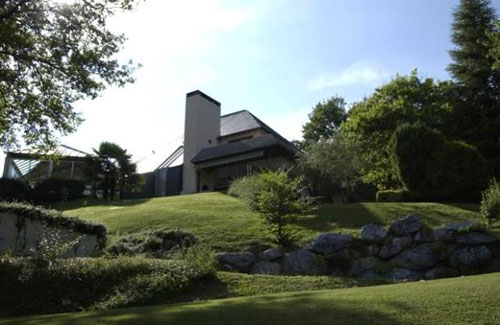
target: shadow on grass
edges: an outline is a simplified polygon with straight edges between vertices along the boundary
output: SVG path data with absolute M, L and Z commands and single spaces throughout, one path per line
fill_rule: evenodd
M 255 324 L 263 325 L 268 324 L 397 324 L 401 322 L 394 316 L 375 309 L 369 309 L 352 301 L 340 299 L 330 300 L 325 296 L 318 296 L 307 292 L 284 296 L 261 296 L 248 299 L 220 300 L 182 305 L 160 306 L 151 306 L 140 308 L 131 308 L 120 310 L 64 315 L 58 315 L 54 317 L 31 319 L 24 324 L 40 324 L 44 323 L 59 324 L 106 324 L 110 323 L 131 324 Z M 409 306 L 401 305 L 396 307 L 406 313 L 411 312 Z
M 377 223 L 384 224 L 384 220 L 378 217 L 374 212 L 367 209 L 363 203 L 352 203 L 343 205 L 337 204 L 326 204 L 319 209 L 315 215 L 297 217 L 291 220 L 290 223 L 296 225 L 316 231 L 323 232 L 333 230 L 338 228 L 347 229 L 357 229 L 369 223 Z

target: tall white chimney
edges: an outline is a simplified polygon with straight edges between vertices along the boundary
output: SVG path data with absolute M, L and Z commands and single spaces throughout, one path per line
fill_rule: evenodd
M 186 99 L 185 119 L 184 142 L 183 184 L 182 194 L 187 194 L 199 192 L 198 173 L 191 161 L 200 150 L 208 147 L 217 145 L 217 139 L 220 134 L 220 120 L 221 104 L 207 95 L 200 91 L 196 90 L 187 94 Z

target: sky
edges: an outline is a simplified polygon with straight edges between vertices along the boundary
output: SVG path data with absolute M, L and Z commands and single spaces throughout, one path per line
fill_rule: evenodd
M 123 33 L 129 38 L 118 58 L 124 61 L 130 59 L 143 65 L 135 74 L 136 82 L 122 88 L 110 87 L 96 99 L 77 102 L 75 106 L 85 120 L 74 134 L 61 138 L 61 143 L 89 152 L 103 141 L 115 142 L 132 153 L 141 173 L 153 170 L 182 142 L 186 93 L 198 89 L 222 103 L 222 114 L 244 109 L 249 110 L 288 139 L 300 139 L 302 127 L 315 104 L 334 95 L 341 95 L 350 104 L 370 95 L 376 87 L 386 83 L 397 74 L 408 74 L 416 68 L 422 77 L 430 77 L 442 80 L 450 78 L 445 68 L 450 62 L 452 10 L 458 5 L 459 0 L 261 0 L 243 1 L 209 0 L 146 0 L 133 11 L 119 14 L 110 21 L 110 29 L 117 33 Z M 491 3 L 499 12 L 500 0 L 495 0 Z M 2 170 L 3 158 L 0 152 L 0 170 Z

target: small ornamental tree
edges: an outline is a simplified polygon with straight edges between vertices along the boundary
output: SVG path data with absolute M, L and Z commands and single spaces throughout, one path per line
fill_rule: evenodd
M 241 187 L 247 185 L 259 190 L 253 195 L 249 195 L 241 197 L 250 207 L 261 215 L 266 220 L 277 243 L 285 246 L 289 241 L 289 237 L 285 232 L 284 228 L 287 218 L 294 215 L 306 213 L 314 208 L 314 200 L 311 198 L 304 198 L 302 194 L 302 178 L 290 179 L 286 173 L 282 171 L 268 171 L 246 178 L 245 182 L 235 181 L 231 187 L 239 187 L 239 191 L 230 191 L 240 197 L 239 193 L 247 193 L 250 191 L 242 191 Z M 247 181 L 250 177 L 252 181 Z
M 480 209 L 482 215 L 486 220 L 489 227 L 496 220 L 500 220 L 500 186 L 494 178 L 490 183 L 490 185 L 482 194 L 482 199 Z

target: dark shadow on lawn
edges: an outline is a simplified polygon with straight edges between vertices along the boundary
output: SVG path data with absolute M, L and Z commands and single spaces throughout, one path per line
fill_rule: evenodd
M 110 201 L 95 199 L 85 198 L 87 199 L 82 199 L 59 203 L 45 206 L 48 208 L 55 209 L 61 211 L 71 210 L 74 209 L 88 207 L 102 207 L 107 206 L 114 207 L 112 206 L 122 207 L 133 206 L 142 204 L 147 202 L 151 200 L 150 198 L 146 199 L 130 199 L 124 200 Z
M 337 204 L 328 204 L 324 205 L 317 211 L 315 215 L 309 216 L 302 216 L 291 219 L 289 223 L 313 230 L 323 232 L 333 230 L 337 228 L 350 229 L 356 229 L 370 223 L 378 223 L 383 224 L 383 220 L 378 217 L 371 211 L 366 208 L 363 203 L 352 203 L 343 205 Z
M 103 324 L 110 323 L 112 319 L 121 324 L 219 324 L 256 324 L 260 325 L 271 324 L 372 324 L 399 324 L 400 320 L 391 315 L 385 314 L 377 310 L 366 308 L 352 301 L 339 299 L 329 301 L 324 297 L 319 298 L 313 293 L 298 293 L 287 297 L 266 296 L 250 299 L 226 301 L 222 300 L 198 304 L 163 306 L 150 306 L 142 308 L 133 308 L 103 312 L 75 314 L 63 316 L 64 321 L 57 322 L 57 317 L 54 323 L 61 324 Z M 399 305 L 398 308 L 407 313 L 411 313 L 410 306 Z M 24 323 L 27 324 L 43 324 L 44 318 Z M 45 320 L 50 322 L 51 318 Z

